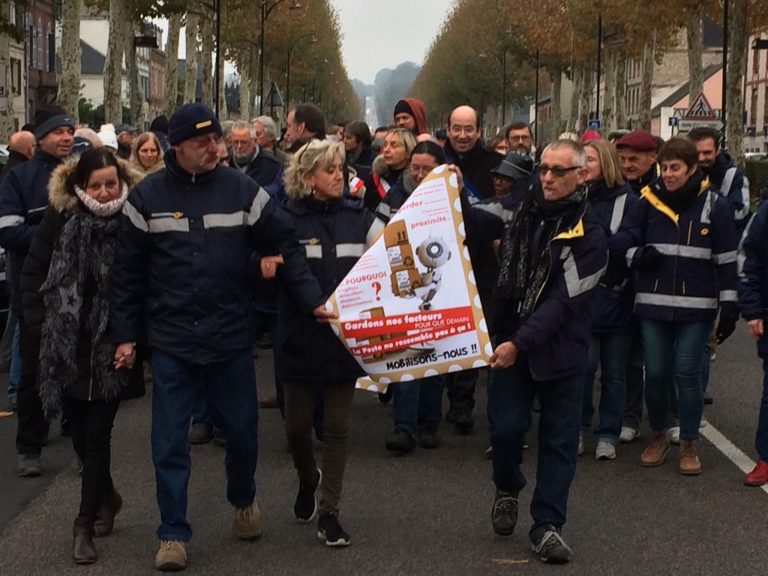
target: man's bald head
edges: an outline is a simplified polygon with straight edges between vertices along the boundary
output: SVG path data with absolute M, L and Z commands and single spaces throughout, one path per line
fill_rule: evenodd
M 33 133 L 29 131 L 20 131 L 12 134 L 9 141 L 9 150 L 15 151 L 29 158 L 31 158 L 34 152 L 36 141 Z
M 448 138 L 454 151 L 460 154 L 466 153 L 474 147 L 480 137 L 480 130 L 477 113 L 475 109 L 469 106 L 464 105 L 456 108 L 451 112 L 448 122 Z

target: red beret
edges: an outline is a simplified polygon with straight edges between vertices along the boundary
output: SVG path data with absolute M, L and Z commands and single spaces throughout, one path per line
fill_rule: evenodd
M 657 143 L 655 137 L 648 132 L 642 131 L 633 131 L 619 139 L 616 143 L 616 149 L 628 148 L 640 152 L 657 152 Z

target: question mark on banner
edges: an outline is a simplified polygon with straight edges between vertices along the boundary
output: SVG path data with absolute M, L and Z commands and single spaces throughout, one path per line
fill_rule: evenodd
M 379 292 L 381 291 L 382 287 L 380 283 L 378 282 L 374 282 L 373 281 L 372 286 L 374 288 L 376 297 L 376 301 L 380 301 Z

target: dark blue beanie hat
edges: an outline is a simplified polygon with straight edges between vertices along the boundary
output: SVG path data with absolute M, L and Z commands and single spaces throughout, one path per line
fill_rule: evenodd
M 204 104 L 200 103 L 190 103 L 182 106 L 173 113 L 169 121 L 169 129 L 168 134 L 170 145 L 176 145 L 186 140 L 203 134 L 214 133 L 221 135 L 222 131 L 220 123 L 210 108 Z

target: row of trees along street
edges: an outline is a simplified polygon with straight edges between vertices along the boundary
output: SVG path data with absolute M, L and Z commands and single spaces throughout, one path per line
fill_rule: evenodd
M 202 101 L 213 107 L 217 97 L 221 118 L 227 118 L 223 68 L 225 60 L 233 63 L 240 76 L 240 109 L 232 114 L 249 119 L 259 108 L 254 106 L 258 95 L 261 16 L 266 11 L 264 46 L 264 99 L 273 80 L 286 98 L 289 79 L 291 88 L 290 99 L 293 103 L 306 99 L 316 102 L 331 119 L 359 118 L 359 105 L 342 60 L 339 18 L 329 0 L 265 0 L 265 6 L 258 0 L 218 0 L 221 16 L 221 47 L 219 92 L 215 95 L 214 54 L 216 50 L 216 0 L 61 0 L 61 73 L 59 78 L 58 101 L 72 115 L 77 117 L 80 94 L 80 20 L 83 7 L 95 14 L 109 14 L 109 41 L 104 71 L 104 114 L 106 122 L 121 123 L 122 115 L 121 89 L 123 76 L 130 78 L 136 64 L 131 55 L 133 37 L 145 35 L 144 22 L 162 17 L 168 20 L 164 113 L 169 116 L 180 103 L 194 101 L 198 67 L 202 72 Z M 0 2 L 0 63 L 8 61 L 8 35 L 20 38 L 24 35 L 10 24 L 9 2 Z M 185 28 L 186 49 L 184 82 L 181 87 L 177 76 L 179 37 Z M 140 125 L 142 120 L 142 92 L 138 90 L 131 106 Z M 0 134 L 8 119 L 0 110 Z M 29 0 L 17 0 L 16 4 L 23 9 Z
M 687 43 L 690 92 L 693 96 L 701 92 L 704 79 L 702 21 L 705 15 L 718 24 L 723 21 L 723 0 L 654 0 L 648 3 L 629 0 L 515 0 L 458 0 L 430 48 L 412 92 L 427 101 L 430 124 L 442 124 L 451 109 L 463 101 L 483 110 L 501 105 L 504 92 L 507 104 L 526 105 L 534 100 L 538 62 L 539 84 L 552 94 L 552 118 L 547 133 L 540 134 L 540 139 L 549 140 L 564 130 L 585 128 L 594 103 L 599 36 L 601 39 L 601 92 L 599 117 L 605 130 L 627 127 L 626 73 L 628 60 L 641 62 L 642 78 L 640 93 L 638 127 L 651 129 L 651 93 L 655 63 L 660 63 L 667 50 Z M 728 146 L 737 157 L 741 157 L 743 93 L 742 86 L 749 35 L 768 26 L 768 2 L 761 0 L 728 0 L 729 18 L 726 117 Z M 562 117 L 560 97 L 561 77 L 563 73 L 574 83 L 569 117 Z

